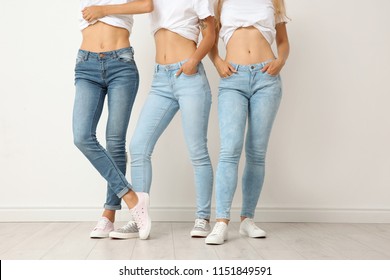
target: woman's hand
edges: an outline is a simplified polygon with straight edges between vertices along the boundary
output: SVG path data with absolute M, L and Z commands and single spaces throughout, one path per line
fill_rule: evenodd
M 90 6 L 88 7 L 87 7 L 82 10 L 82 14 L 84 19 L 89 22 L 92 22 L 106 16 L 104 12 L 104 8 L 100 6 Z
M 215 66 L 221 78 L 226 78 L 232 75 L 237 72 L 233 65 L 221 59 L 219 59 L 215 64 Z
M 180 76 L 181 73 L 183 73 L 188 76 L 189 76 L 193 75 L 197 73 L 197 67 L 199 63 L 200 62 L 190 59 L 182 65 L 180 69 L 176 72 L 175 76 L 177 77 Z
M 281 70 L 283 67 L 285 63 L 280 59 L 279 58 L 270 62 L 264 66 L 261 70 L 264 74 L 266 71 L 269 75 L 274 76 L 278 75 Z

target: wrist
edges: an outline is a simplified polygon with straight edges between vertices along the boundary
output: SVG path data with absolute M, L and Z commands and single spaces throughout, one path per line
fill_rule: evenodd
M 217 66 L 224 62 L 221 57 L 217 56 L 213 61 L 214 66 Z
M 278 57 L 277 59 L 281 65 L 284 65 L 286 63 L 286 59 L 282 57 Z
M 188 59 L 186 63 L 187 63 L 191 65 L 196 66 L 200 63 L 200 60 L 199 60 L 195 58 L 192 57 Z
M 108 7 L 101 7 L 101 13 L 102 17 L 104 17 L 108 15 L 109 15 Z

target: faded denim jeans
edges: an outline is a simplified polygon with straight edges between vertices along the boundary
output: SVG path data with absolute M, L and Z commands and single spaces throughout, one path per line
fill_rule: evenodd
M 183 130 L 185 139 L 194 171 L 196 192 L 197 212 L 198 218 L 208 219 L 210 214 L 213 178 L 213 172 L 207 146 L 207 133 L 209 116 L 211 104 L 211 94 L 209 84 L 202 64 L 200 63 L 196 74 L 189 76 L 183 73 L 176 78 L 175 74 L 184 62 L 166 65 L 156 65 L 151 90 L 140 115 L 130 146 L 132 183 L 136 191 L 149 192 L 151 187 L 152 175 L 151 155 L 158 140 L 177 112 L 180 110 Z M 169 158 L 164 160 L 169 164 Z
M 97 53 L 79 50 L 75 70 L 75 80 L 76 92 L 73 113 L 73 127 L 74 143 L 96 169 L 108 182 L 105 209 L 114 210 L 121 209 L 121 197 L 128 192 L 131 186 L 125 177 L 126 169 L 126 135 L 133 104 L 138 90 L 139 80 L 138 70 L 133 58 L 134 50 L 130 47 L 114 51 Z M 96 130 L 102 111 L 106 96 L 108 107 L 108 117 L 106 129 L 106 149 L 100 145 L 96 137 Z
M 238 72 L 229 77 L 221 79 L 219 88 L 218 107 L 221 146 L 216 176 L 216 219 L 230 219 L 231 204 L 236 190 L 238 178 L 238 166 L 242 151 L 245 137 L 245 151 L 246 159 L 244 172 L 242 180 L 242 190 L 243 196 L 241 216 L 253 218 L 264 180 L 266 151 L 273 123 L 281 100 L 282 92 L 280 76 L 271 76 L 260 71 L 267 62 L 246 66 L 232 64 Z M 244 133 L 247 125 L 246 139 Z

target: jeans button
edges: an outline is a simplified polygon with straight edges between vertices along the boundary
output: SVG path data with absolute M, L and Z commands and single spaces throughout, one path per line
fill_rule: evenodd
M 99 58 L 104 58 L 105 56 L 105 54 L 101 53 L 99 54 Z

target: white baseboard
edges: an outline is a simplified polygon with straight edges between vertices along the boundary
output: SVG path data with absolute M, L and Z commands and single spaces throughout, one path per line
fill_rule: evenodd
M 311 222 L 334 223 L 390 223 L 390 209 L 338 209 L 316 208 L 287 208 L 264 207 L 256 209 L 255 221 L 260 222 Z M 59 222 L 82 221 L 94 221 L 102 214 L 102 209 L 94 208 L 0 208 L 0 222 Z M 195 208 L 186 207 L 152 207 L 150 213 L 153 221 L 192 222 L 195 218 Z M 128 220 L 129 216 L 127 208 L 117 212 L 117 221 L 124 221 Z M 240 209 L 236 208 L 232 208 L 231 213 L 232 221 L 239 221 Z M 215 214 L 215 208 L 211 211 Z M 211 219 L 214 220 L 214 215 Z

